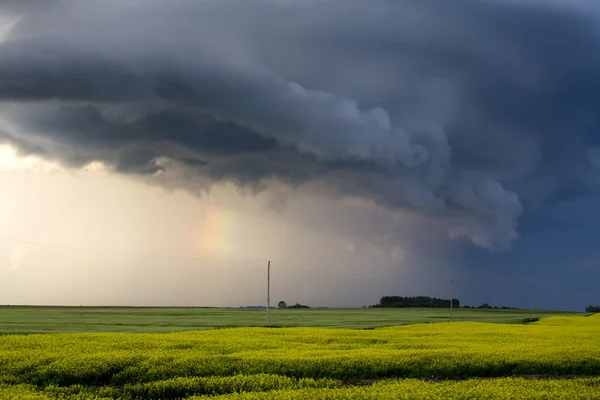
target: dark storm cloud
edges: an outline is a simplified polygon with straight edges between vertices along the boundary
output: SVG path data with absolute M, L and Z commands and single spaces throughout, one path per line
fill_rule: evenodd
M 26 140 L 12 135 L 1 130 L 0 131 L 0 144 L 6 144 L 10 145 L 18 150 L 22 153 L 28 155 L 33 155 L 44 156 L 45 154 L 44 150 L 41 147 L 33 145 Z
M 124 173 L 167 173 L 171 178 L 202 185 L 224 180 L 259 189 L 265 180 L 277 180 L 296 185 L 317 181 L 326 192 L 365 198 L 391 209 L 409 209 L 440 220 L 452 237 L 466 237 L 486 248 L 506 248 L 517 235 L 517 223 L 525 210 L 559 200 L 597 192 L 600 100 L 598 7 L 582 3 L 472 1 L 451 2 L 431 1 L 237 1 L 132 1 L 54 2 L 43 9 L 13 9 L 22 16 L 0 48 L 0 98 L 4 102 L 3 115 L 18 128 L 18 137 L 44 149 L 46 155 L 74 165 L 102 159 Z

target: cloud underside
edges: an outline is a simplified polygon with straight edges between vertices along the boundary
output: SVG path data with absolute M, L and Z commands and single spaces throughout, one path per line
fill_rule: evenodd
M 466 1 L 450 6 L 436 1 L 302 1 L 215 2 L 55 1 L 38 8 L 9 2 L 0 12 L 19 19 L 0 46 L 0 107 L 5 124 L 0 126 L 0 139 L 29 154 L 36 154 L 76 168 L 100 160 L 122 173 L 151 177 L 158 183 L 200 190 L 223 180 L 257 191 L 270 182 L 309 187 L 326 194 L 367 199 L 392 210 L 408 210 L 439 221 L 452 237 L 465 237 L 485 248 L 506 249 L 517 236 L 517 223 L 525 210 L 574 196 L 596 195 L 598 187 L 600 76 L 598 9 L 575 2 L 572 6 L 535 2 Z

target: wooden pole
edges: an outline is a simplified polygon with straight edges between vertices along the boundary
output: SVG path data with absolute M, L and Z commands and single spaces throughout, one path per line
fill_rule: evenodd
M 452 322 L 453 314 L 453 282 L 451 279 L 450 284 L 450 302 L 451 300 L 450 307 L 450 319 Z
M 267 283 L 267 325 L 270 326 L 270 266 L 271 262 L 269 261 L 268 260 L 268 264 Z

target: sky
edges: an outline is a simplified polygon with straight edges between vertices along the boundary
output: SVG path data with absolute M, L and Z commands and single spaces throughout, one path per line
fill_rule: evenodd
M 596 1 L 517 0 L 369 0 L 117 0 L 5 0 L 0 3 L 0 304 L 241 306 L 266 304 L 266 261 L 272 261 L 272 299 L 315 306 L 352 307 L 374 304 L 384 295 L 450 297 L 450 287 L 462 304 L 528 307 L 530 290 L 535 308 L 578 310 L 600 302 L 600 79 L 600 6 Z

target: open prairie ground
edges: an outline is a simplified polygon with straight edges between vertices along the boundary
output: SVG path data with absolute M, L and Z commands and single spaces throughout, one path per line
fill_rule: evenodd
M 0 333 L 46 333 L 99 332 L 134 332 L 155 333 L 231 327 L 254 327 L 258 325 L 266 325 L 266 310 L 260 309 L 218 308 L 155 308 L 121 307 L 52 307 L 0 306 Z M 421 323 L 450 321 L 450 309 L 415 308 L 411 309 L 370 308 L 362 309 L 271 309 L 271 321 L 273 325 L 287 327 L 317 327 L 363 329 Z M 519 310 L 455 309 L 453 313 L 453 321 L 493 322 L 498 323 L 521 323 L 529 318 L 529 311 Z M 533 311 L 534 318 L 569 314 L 561 311 Z
M 600 398 L 600 315 L 550 317 L 528 324 L 514 324 L 471 322 L 448 322 L 387 327 L 367 330 L 315 328 L 276 328 L 254 327 L 166 333 L 94 333 L 7 335 L 0 336 L 0 398 L 29 399 L 180 399 L 203 398 L 248 399 L 457 399 L 595 399 Z

